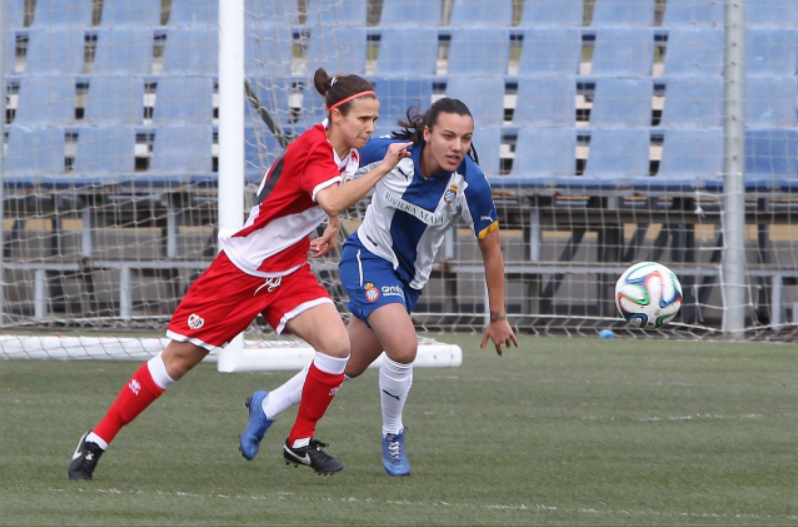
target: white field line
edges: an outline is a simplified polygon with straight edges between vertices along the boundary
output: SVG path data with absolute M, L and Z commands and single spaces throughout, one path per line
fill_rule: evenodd
M 116 488 L 47 488 L 46 491 L 57 493 L 94 493 L 116 495 L 128 494 L 195 499 L 271 501 L 348 503 L 355 504 L 361 503 L 368 504 L 423 507 L 432 508 L 441 507 L 474 510 L 497 510 L 518 511 L 534 514 L 557 514 L 598 515 L 632 517 L 693 518 L 748 520 L 769 520 L 798 522 L 798 515 L 778 515 L 736 512 L 696 512 L 664 511 L 633 509 L 607 509 L 588 507 L 561 507 L 538 503 L 522 504 L 484 504 L 458 503 L 439 501 L 402 501 L 370 498 L 310 496 L 278 491 L 264 495 L 234 495 L 219 493 L 209 493 L 205 494 L 177 491 L 146 491 L 138 489 L 121 490 Z M 34 490 L 21 487 L 10 487 L 17 490 L 28 491 Z

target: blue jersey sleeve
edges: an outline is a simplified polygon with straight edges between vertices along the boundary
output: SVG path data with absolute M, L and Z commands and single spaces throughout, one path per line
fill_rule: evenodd
M 492 196 L 492 190 L 482 170 L 474 162 L 467 162 L 466 177 L 467 186 L 464 193 L 467 211 L 463 211 L 463 217 L 473 228 L 475 236 L 481 239 L 489 232 L 498 228 L 498 216 Z M 467 221 L 470 215 L 471 221 Z
M 382 161 L 390 145 L 398 140 L 390 138 L 373 138 L 368 140 L 365 146 L 359 151 L 361 156 L 360 163 L 361 167 L 367 166 L 373 163 Z

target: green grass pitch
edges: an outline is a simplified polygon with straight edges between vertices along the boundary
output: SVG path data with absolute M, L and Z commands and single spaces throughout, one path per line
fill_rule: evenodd
M 521 338 L 521 346 L 498 357 L 491 348 L 479 349 L 480 336 L 433 335 L 439 340 L 459 344 L 465 353 L 462 368 L 418 369 L 405 416 L 412 476 L 393 479 L 382 470 L 379 438 L 381 425 L 376 369 L 344 385 L 316 433 L 347 466 L 334 477 L 317 477 L 310 470 L 285 466 L 280 450 L 296 411 L 286 412 L 267 433 L 256 461 L 245 461 L 238 451 L 238 436 L 246 421 L 245 397 L 254 390 L 277 386 L 293 372 L 219 374 L 210 363 L 196 368 L 120 434 L 100 463 L 93 482 L 70 482 L 66 467 L 79 436 L 99 420 L 137 364 L 133 363 L 0 361 L 0 525 L 781 525 L 798 524 L 798 364 L 795 345 L 711 343 L 666 340 Z

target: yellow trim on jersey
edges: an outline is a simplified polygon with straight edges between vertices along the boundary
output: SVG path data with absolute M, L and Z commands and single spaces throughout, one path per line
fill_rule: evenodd
M 485 237 L 488 233 L 498 229 L 499 225 L 499 224 L 498 220 L 496 220 L 486 228 L 479 232 L 478 239 L 484 239 Z

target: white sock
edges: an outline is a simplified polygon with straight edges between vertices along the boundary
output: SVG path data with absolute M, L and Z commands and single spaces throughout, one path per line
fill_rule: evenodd
M 107 449 L 109 445 L 106 441 L 93 432 L 90 432 L 87 436 L 85 440 L 87 442 L 91 442 L 97 444 L 103 451 Z
M 413 381 L 413 363 L 403 364 L 396 362 L 384 356 L 379 369 L 379 383 L 383 421 L 382 435 L 400 433 L 404 430 L 402 419 L 403 409 Z
M 275 419 L 283 412 L 301 401 L 302 389 L 310 366 L 310 362 L 302 370 L 280 386 L 274 390 L 270 391 L 268 396 L 263 399 L 262 403 L 262 407 L 267 418 L 271 420 Z

